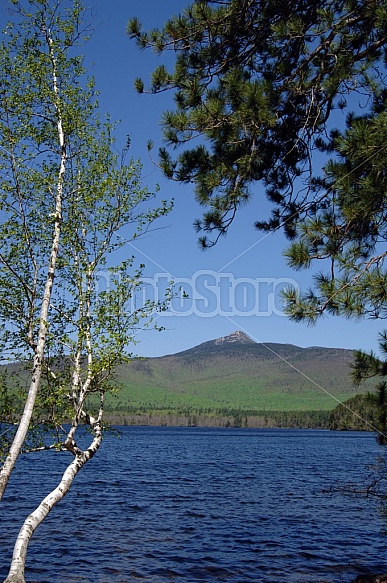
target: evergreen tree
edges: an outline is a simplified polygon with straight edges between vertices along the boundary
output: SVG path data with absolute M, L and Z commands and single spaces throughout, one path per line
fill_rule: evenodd
M 273 229 L 283 226 L 287 235 L 294 238 L 299 220 L 325 202 L 325 195 L 310 188 L 314 151 L 321 147 L 319 137 L 323 136 L 334 110 L 347 108 L 347 100 L 355 93 L 369 96 L 370 101 L 378 101 L 383 93 L 386 55 L 387 5 L 379 0 L 323 0 L 287 2 L 259 0 L 195 0 L 182 14 L 170 19 L 161 30 L 144 31 L 138 19 L 132 18 L 127 31 L 140 48 L 152 47 L 158 54 L 170 49 L 177 54 L 174 70 L 169 72 L 163 64 L 154 71 L 148 91 L 158 93 L 170 89 L 174 91 L 176 109 L 163 113 L 162 122 L 167 147 L 160 150 L 160 164 L 166 176 L 183 183 L 194 182 L 198 201 L 207 208 L 202 219 L 196 222 L 196 228 L 212 235 L 212 240 L 202 236 L 201 244 L 208 247 L 227 231 L 239 207 L 250 200 L 255 182 L 262 183 L 273 206 L 272 216 L 267 221 L 257 213 L 257 228 Z M 174 159 L 167 146 L 173 150 L 180 146 L 186 148 Z M 136 85 L 138 91 L 144 92 L 144 82 L 138 78 Z
M 384 359 L 378 358 L 373 352 L 369 353 L 362 351 L 356 351 L 354 364 L 352 366 L 352 377 L 355 384 L 358 385 L 365 379 L 377 376 L 384 378 L 387 376 L 387 360 L 385 359 L 387 355 L 387 331 L 383 331 L 379 336 L 379 346 Z M 387 445 L 387 384 L 385 380 L 381 380 L 376 384 L 376 394 L 368 394 L 366 398 L 373 406 L 377 412 L 377 418 L 375 422 L 378 432 L 377 441 L 382 445 Z
M 387 232 L 387 201 L 386 197 L 387 179 L 387 112 L 383 101 L 370 115 L 348 119 L 348 129 L 343 134 L 335 133 L 327 146 L 331 152 L 338 156 L 325 166 L 323 178 L 314 180 L 313 189 L 324 202 L 319 209 L 309 212 L 309 216 L 297 224 L 296 239 L 285 252 L 290 265 L 297 269 L 310 268 L 314 262 L 319 260 L 326 269 L 314 276 L 314 285 L 307 292 L 291 289 L 285 290 L 286 312 L 296 321 L 305 320 L 312 323 L 324 312 L 347 317 L 387 318 L 387 275 L 385 267 Z

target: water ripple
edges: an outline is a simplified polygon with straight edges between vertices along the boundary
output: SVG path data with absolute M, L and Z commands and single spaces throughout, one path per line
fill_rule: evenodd
M 100 452 L 80 473 L 66 499 L 54 509 L 31 540 L 27 566 L 27 580 L 42 583 L 76 582 L 111 583 L 191 583 L 223 581 L 229 583 L 347 583 L 368 570 L 387 571 L 387 565 L 380 564 L 380 557 L 385 556 L 386 542 L 381 533 L 381 519 L 373 502 L 365 499 L 323 494 L 333 484 L 350 482 L 367 474 L 366 465 L 372 462 L 379 451 L 372 436 L 364 433 L 336 433 L 319 431 L 254 430 L 208 430 L 197 428 L 129 428 L 122 429 L 122 439 L 107 437 Z M 0 535 L 0 577 L 5 578 L 12 551 L 9 542 L 14 540 L 22 519 L 34 508 L 42 494 L 54 486 L 68 461 L 53 453 L 52 457 L 35 455 L 22 457 L 3 501 Z

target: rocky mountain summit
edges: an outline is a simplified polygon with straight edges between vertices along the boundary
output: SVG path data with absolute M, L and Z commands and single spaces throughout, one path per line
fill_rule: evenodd
M 236 331 L 227 336 L 218 338 L 219 339 L 214 340 L 215 345 L 221 345 L 229 343 L 251 344 L 251 343 L 255 344 L 255 343 L 248 335 L 243 332 L 239 330 Z

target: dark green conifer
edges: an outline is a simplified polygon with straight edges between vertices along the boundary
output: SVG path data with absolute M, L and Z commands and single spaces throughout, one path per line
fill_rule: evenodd
M 196 222 L 196 228 L 206 234 L 201 240 L 202 246 L 209 246 L 227 231 L 239 207 L 251 199 L 257 183 L 262 183 L 273 206 L 272 216 L 266 221 L 255 202 L 257 225 L 261 229 L 274 229 L 282 226 L 289 237 L 296 236 L 297 224 L 308 212 L 325 204 L 325 196 L 310 189 L 314 149 L 318 148 L 335 109 L 348 109 L 347 102 L 356 93 L 369 95 L 370 102 L 379 100 L 383 88 L 384 60 L 386 54 L 387 6 L 385 0 L 298 0 L 290 3 L 277 0 L 195 0 L 183 13 L 170 19 L 161 30 L 144 31 L 137 18 L 133 18 L 128 25 L 129 36 L 135 38 L 140 48 L 152 47 L 158 54 L 171 49 L 176 55 L 175 67 L 169 73 L 163 64 L 154 71 L 148 92 L 157 93 L 170 89 L 174 91 L 175 109 L 164 113 L 162 121 L 167 147 L 160 150 L 160 164 L 167 177 L 183 183 L 194 182 L 197 199 L 206 209 L 202 218 Z M 136 88 L 141 92 L 145 90 L 143 80 L 136 80 Z M 175 147 L 183 150 L 176 156 Z

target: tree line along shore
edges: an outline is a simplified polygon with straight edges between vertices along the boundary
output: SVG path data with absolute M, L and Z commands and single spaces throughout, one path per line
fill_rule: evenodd
M 164 409 L 149 407 L 118 407 L 113 410 L 109 408 L 106 413 L 106 420 L 112 425 L 137 426 L 165 426 L 247 428 L 288 428 L 373 431 L 378 424 L 378 409 L 371 394 L 356 396 L 330 410 L 289 410 L 285 411 L 249 410 L 226 408 L 215 409 L 203 408 L 169 408 Z

